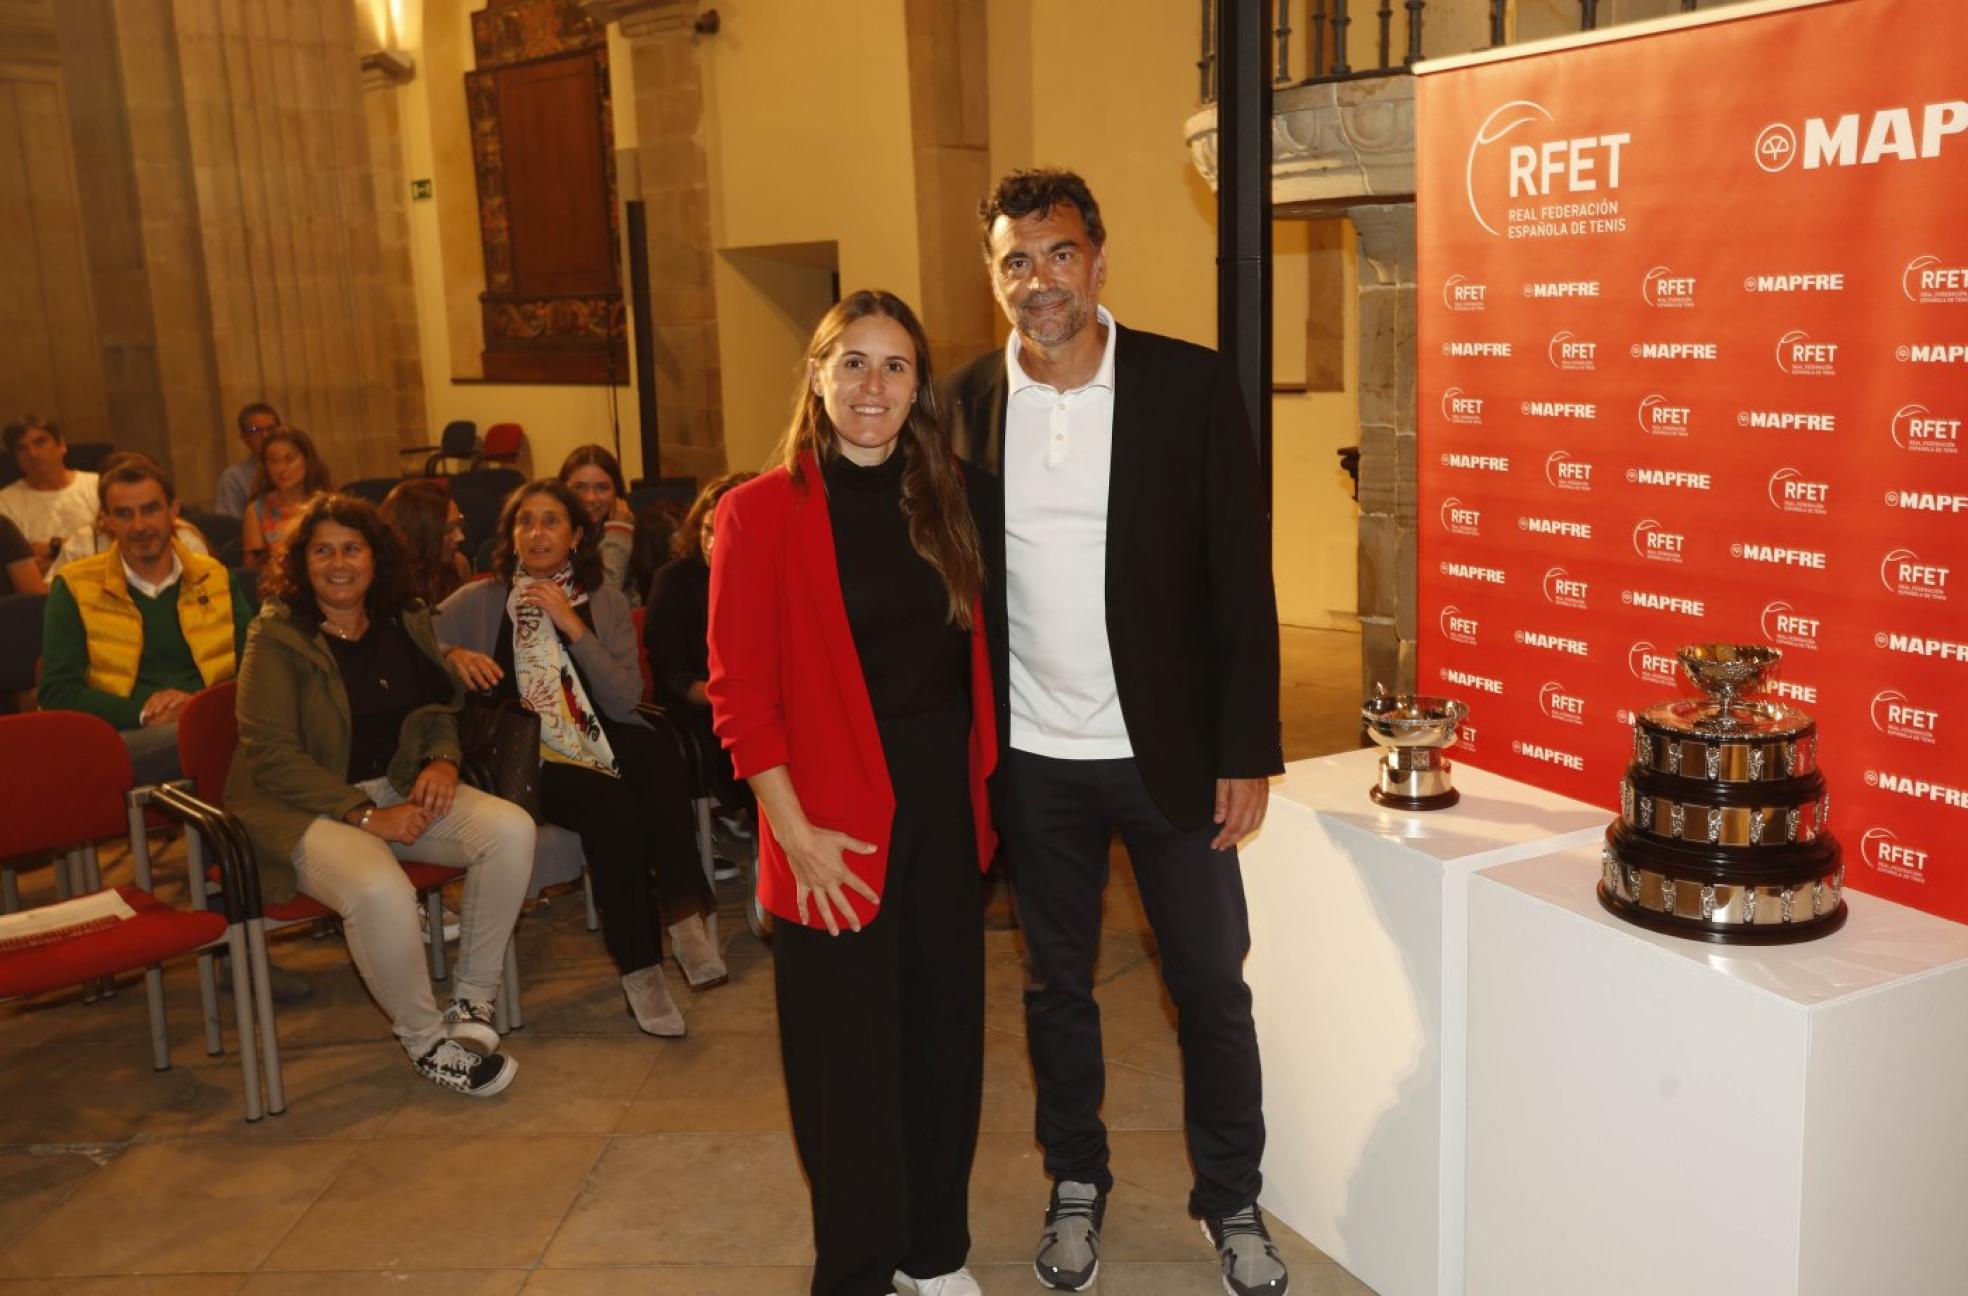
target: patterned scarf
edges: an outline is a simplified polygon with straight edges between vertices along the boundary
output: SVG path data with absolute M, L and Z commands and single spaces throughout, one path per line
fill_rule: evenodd
M 541 719 L 542 760 L 568 763 L 619 777 L 619 766 L 598 717 L 552 621 L 539 607 L 520 601 L 526 588 L 543 580 L 558 585 L 574 607 L 586 602 L 589 596 L 575 585 L 570 562 L 549 578 L 535 578 L 522 571 L 516 573 L 506 608 L 514 628 L 513 653 L 519 701 Z

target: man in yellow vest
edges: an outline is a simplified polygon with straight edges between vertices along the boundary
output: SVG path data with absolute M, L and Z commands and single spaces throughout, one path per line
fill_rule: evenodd
M 45 607 L 39 704 L 45 710 L 78 710 L 99 716 L 118 728 L 130 750 L 136 782 L 144 785 L 178 777 L 177 720 L 184 705 L 197 690 L 235 677 L 246 631 L 254 613 L 238 576 L 215 559 L 190 552 L 173 537 L 179 509 L 171 481 L 157 463 L 133 455 L 102 473 L 98 487 L 102 527 L 113 542 L 106 551 L 66 566 L 54 577 Z

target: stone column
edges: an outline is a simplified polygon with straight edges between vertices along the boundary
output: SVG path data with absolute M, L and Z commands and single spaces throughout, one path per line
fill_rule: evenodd
M 1360 464 L 1358 565 L 1363 696 L 1379 681 L 1393 691 L 1412 691 L 1416 685 L 1417 484 L 1416 429 L 1416 230 L 1413 204 L 1356 206 L 1348 209 L 1358 234 Z
M 994 347 L 996 310 L 982 260 L 975 212 L 992 184 L 988 107 L 986 14 L 984 0 L 906 0 L 912 138 L 914 155 L 922 301 L 917 303 L 938 369 L 944 373 Z
M 392 425 L 403 445 L 427 444 L 436 438 L 428 433 L 415 282 L 411 253 L 408 196 L 409 179 L 403 163 L 401 113 L 396 87 L 413 79 L 416 71 L 400 58 L 374 53 L 364 56 L 361 66 L 368 149 L 375 175 L 373 189 L 386 311 L 385 360 L 392 398 Z

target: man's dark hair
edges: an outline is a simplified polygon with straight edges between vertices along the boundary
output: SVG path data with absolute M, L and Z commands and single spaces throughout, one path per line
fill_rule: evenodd
M 137 451 L 118 451 L 105 458 L 98 477 L 98 505 L 106 513 L 108 492 L 111 486 L 136 484 L 146 481 L 154 481 L 161 486 L 167 504 L 175 501 L 175 492 L 172 480 L 159 463 Z
M 599 528 L 589 521 L 584 505 L 571 489 L 557 478 L 542 478 L 514 489 L 504 502 L 494 539 L 492 570 L 505 585 L 512 585 L 520 565 L 513 539 L 513 532 L 520 509 L 526 500 L 538 495 L 547 495 L 560 505 L 572 525 L 582 533 L 569 555 L 574 582 L 581 591 L 591 593 L 604 584 L 604 567 L 599 548 Z
M 46 431 L 58 442 L 64 439 L 57 421 L 51 417 L 33 414 L 28 414 L 6 425 L 3 436 L 0 440 L 6 452 L 11 455 L 17 450 L 19 443 L 30 430 L 40 429 Z
M 982 241 L 988 258 L 992 225 L 999 216 L 1015 219 L 1043 214 L 1062 204 L 1070 204 L 1079 212 L 1093 246 L 1097 249 L 1104 246 L 1105 231 L 1098 205 L 1084 179 L 1072 171 L 1054 168 L 1014 171 L 1002 178 L 992 192 L 979 206 Z
M 247 434 L 249 427 L 249 420 L 259 415 L 271 415 L 277 424 L 281 421 L 279 413 L 271 405 L 264 402 L 253 402 L 242 407 L 236 415 L 236 424 L 241 435 Z
M 263 598 L 277 598 L 284 603 L 294 624 L 308 634 L 318 629 L 323 617 L 308 573 L 307 550 L 319 525 L 331 522 L 361 533 L 372 551 L 372 582 L 365 596 L 365 608 L 373 621 L 396 615 L 416 601 L 409 588 L 407 561 L 395 530 L 385 522 L 375 506 L 358 497 L 323 492 L 309 500 L 270 557 L 259 588 Z

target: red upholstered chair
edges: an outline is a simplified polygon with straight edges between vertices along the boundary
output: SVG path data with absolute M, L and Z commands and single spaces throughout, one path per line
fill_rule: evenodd
M 501 422 L 487 428 L 482 445 L 475 456 L 475 467 L 493 464 L 516 465 L 523 440 L 523 426 L 514 422 Z
M 242 856 L 240 923 L 253 971 L 253 985 L 266 1071 L 268 1111 L 278 1115 L 286 1109 L 273 1007 L 267 972 L 267 932 L 336 916 L 333 910 L 300 892 L 288 900 L 268 903 L 261 900 L 257 869 L 242 825 L 223 809 L 223 789 L 237 743 L 236 681 L 228 681 L 199 692 L 183 709 L 179 722 L 180 767 L 195 789 L 197 803 L 209 810 L 213 823 L 199 833 L 207 849 L 217 852 L 223 839 Z M 522 1025 L 515 948 L 508 941 L 504 988 L 496 1005 L 502 1034 Z M 464 876 L 463 869 L 406 861 L 401 866 L 418 894 L 428 896 Z M 433 980 L 445 979 L 442 928 L 442 904 L 434 898 L 427 901 L 427 937 Z
M 0 997 L 36 994 L 145 968 L 154 1068 L 161 1071 L 171 1066 L 163 1001 L 162 962 L 191 952 L 208 953 L 223 941 L 233 952 L 236 968 L 245 968 L 244 939 L 218 914 L 171 906 L 154 895 L 139 791 L 165 799 L 184 795 L 176 788 L 133 790 L 129 753 L 114 728 L 100 718 L 77 712 L 52 711 L 0 716 L 0 785 L 8 789 L 9 809 L 0 819 L 0 857 L 61 849 L 93 851 L 96 840 L 131 833 L 135 883 L 114 889 L 135 914 L 95 929 L 26 939 L 11 948 L 0 948 Z M 262 1114 L 248 1007 L 248 977 L 235 977 L 235 1009 L 238 1019 L 246 1120 L 258 1120 Z M 219 861 L 219 888 L 232 898 L 238 893 L 238 859 L 226 854 Z M 207 1002 L 208 1050 L 218 1052 L 215 1003 Z

